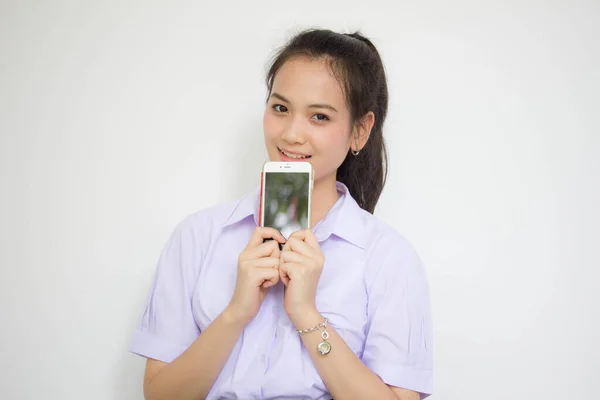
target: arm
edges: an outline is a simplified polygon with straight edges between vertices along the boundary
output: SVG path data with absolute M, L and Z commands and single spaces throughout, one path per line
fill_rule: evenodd
M 369 282 L 369 303 L 368 307 L 369 321 L 362 360 L 358 358 L 334 329 L 328 326 L 329 340 L 332 349 L 330 353 L 323 356 L 316 349 L 322 338 L 317 332 L 302 334 L 302 341 L 324 383 L 334 398 L 343 400 L 369 398 L 411 400 L 421 398 L 421 392 L 426 397 L 431 391 L 431 354 L 427 349 L 427 339 L 430 333 L 426 282 L 420 270 L 420 265 L 413 252 L 406 247 L 395 246 L 399 253 L 389 253 L 385 259 L 375 260 L 374 265 L 384 265 L 383 272 L 374 275 L 374 282 Z M 280 277 L 286 288 L 284 306 L 296 329 L 308 329 L 324 321 L 315 304 L 316 290 L 324 261 L 324 257 L 312 232 L 306 229 L 292 235 L 281 253 Z M 404 266 L 399 271 L 398 265 Z
M 245 324 L 229 310 L 225 310 L 222 314 L 209 325 L 189 348 L 170 364 L 148 358 L 146 366 L 146 371 L 144 379 L 144 392 L 146 400 L 159 400 L 166 399 L 173 400 L 196 399 L 205 398 L 208 394 L 232 350 L 243 329 Z
M 317 346 L 322 340 L 320 332 L 312 332 L 301 335 L 302 341 L 316 368 L 332 396 L 336 399 L 364 399 L 368 398 L 398 400 L 419 400 L 420 395 L 414 391 L 388 386 L 361 361 L 332 327 L 328 324 L 327 329 L 329 336 L 328 341 L 331 345 L 332 351 L 326 355 L 321 355 L 317 350 Z M 296 325 L 302 329 L 314 326 L 323 321 L 323 317 L 315 310 L 294 321 Z
M 278 283 L 279 243 L 286 241 L 278 232 L 269 228 L 257 228 L 250 239 L 247 247 L 239 256 L 235 290 L 229 305 L 207 328 L 200 332 L 191 313 L 191 300 L 195 277 L 186 275 L 185 262 L 189 262 L 186 257 L 182 257 L 180 241 L 176 241 L 169 246 L 159 265 L 159 270 L 141 326 L 137 332 L 131 347 L 132 351 L 148 359 L 144 381 L 144 391 L 146 400 L 196 400 L 207 396 L 231 353 L 244 328 L 257 314 L 268 289 Z M 264 238 L 277 239 L 263 244 Z

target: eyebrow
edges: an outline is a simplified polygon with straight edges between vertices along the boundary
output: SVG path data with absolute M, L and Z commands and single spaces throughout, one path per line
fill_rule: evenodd
M 328 109 L 338 113 L 337 109 L 332 106 L 328 104 L 311 104 L 307 107 L 312 108 L 319 108 Z M 291 103 L 288 99 L 281 95 L 277 93 L 272 93 L 270 97 L 274 97 L 288 103 Z

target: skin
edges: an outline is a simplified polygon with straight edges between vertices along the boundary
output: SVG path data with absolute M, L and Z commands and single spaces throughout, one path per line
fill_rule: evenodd
M 324 61 L 312 61 L 305 58 L 298 58 L 287 61 L 277 73 L 264 113 L 263 121 L 265 144 L 270 160 L 275 161 L 282 161 L 281 150 L 311 156 L 304 160 L 311 163 L 315 171 L 311 220 L 315 223 L 322 219 L 337 200 L 336 181 L 336 171 L 346 157 L 349 149 L 360 150 L 366 142 L 374 122 L 374 113 L 368 112 L 356 126 L 352 126 L 350 111 L 347 105 L 345 96 L 340 85 L 332 74 Z
M 311 229 L 296 232 L 286 241 L 275 229 L 257 227 L 246 248 L 239 256 L 236 287 L 230 303 L 224 311 L 179 358 L 168 364 L 148 358 L 144 382 L 144 393 L 147 400 L 197 399 L 206 397 L 244 328 L 257 314 L 267 291 L 280 280 L 285 284 L 284 308 L 297 330 L 314 326 L 324 320 L 315 306 L 316 291 L 325 258 Z M 350 112 L 342 89 L 324 61 L 297 57 L 286 62 L 275 77 L 271 94 L 266 105 L 263 121 L 265 144 L 270 160 L 282 161 L 281 150 L 311 157 L 304 160 L 311 163 L 315 171 L 312 211 L 312 222 L 316 223 L 323 218 L 338 198 L 336 187 L 336 172 L 350 149 L 359 151 L 367 141 L 374 123 L 374 113 L 366 113 L 356 125 L 351 123 Z M 363 399 L 367 398 L 413 400 L 419 399 L 419 393 L 387 385 L 363 364 L 333 328 L 328 326 L 329 340 L 333 350 L 325 358 L 315 350 L 321 339 L 319 332 L 304 334 L 301 338 L 318 372 L 335 399 Z M 279 250 L 278 243 L 285 243 L 283 250 Z M 266 237 L 276 240 L 263 242 Z

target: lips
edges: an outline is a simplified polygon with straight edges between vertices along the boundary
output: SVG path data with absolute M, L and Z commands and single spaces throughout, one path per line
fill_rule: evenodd
M 282 155 L 286 158 L 293 160 L 305 160 L 310 158 L 312 156 L 308 155 L 299 153 L 292 152 L 278 148 L 278 149 Z

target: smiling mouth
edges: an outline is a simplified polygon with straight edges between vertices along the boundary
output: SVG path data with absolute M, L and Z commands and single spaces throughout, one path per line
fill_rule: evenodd
M 278 149 L 282 155 L 283 155 L 288 158 L 293 159 L 297 159 L 299 160 L 304 159 L 308 159 L 312 157 L 309 155 L 303 155 L 288 153 L 285 151 L 281 149 Z

